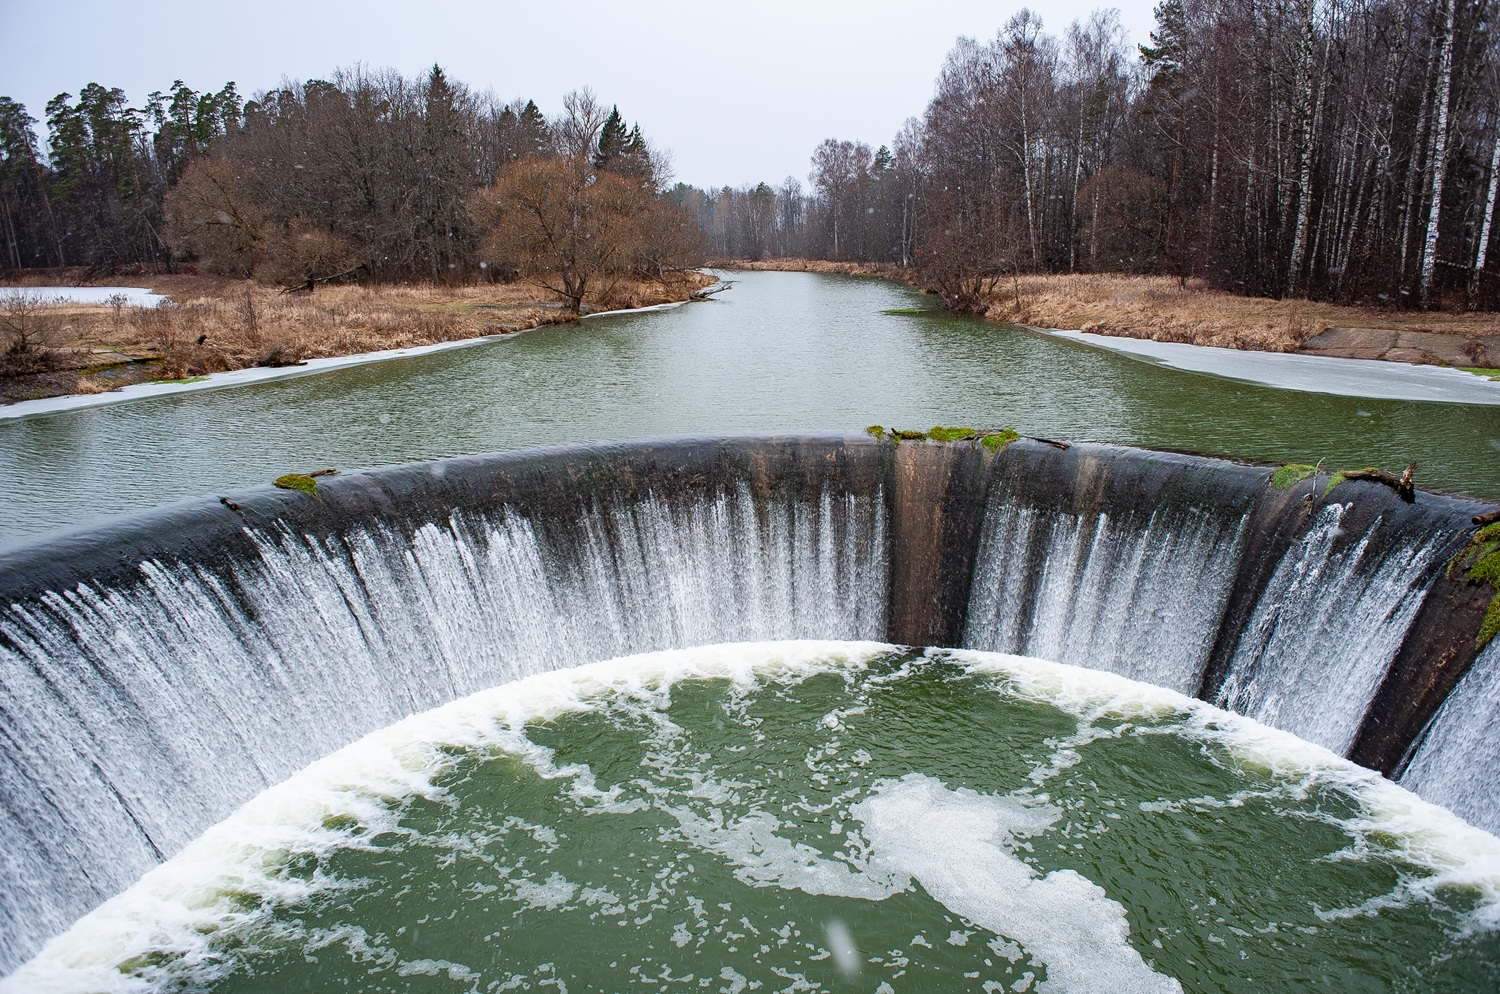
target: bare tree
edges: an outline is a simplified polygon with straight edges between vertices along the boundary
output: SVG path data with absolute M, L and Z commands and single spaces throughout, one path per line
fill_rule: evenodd
M 490 231 L 491 244 L 513 253 L 520 273 L 535 284 L 559 295 L 567 312 L 580 314 L 587 294 L 605 289 L 631 268 L 642 250 L 640 224 L 655 206 L 656 200 L 624 176 L 580 167 L 576 158 L 522 159 L 501 170 L 495 185 L 473 200 L 473 212 Z

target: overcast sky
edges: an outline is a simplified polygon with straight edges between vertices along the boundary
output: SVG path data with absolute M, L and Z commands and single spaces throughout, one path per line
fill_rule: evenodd
M 1021 4 L 970 0 L 772 0 L 732 6 L 667 0 L 630 3 L 593 0 L 467 3 L 453 0 L 333 2 L 268 0 L 236 5 L 148 0 L 44 3 L 0 0 L 0 31 L 7 52 L 0 64 L 0 93 L 22 102 L 40 123 L 47 100 L 91 82 L 123 88 L 134 105 L 179 78 L 196 90 L 216 90 L 232 79 L 245 96 L 288 79 L 316 78 L 357 62 L 416 75 L 437 61 L 455 79 L 503 98 L 533 98 L 549 116 L 560 110 L 564 92 L 588 85 L 672 155 L 677 178 L 700 186 L 738 185 L 794 175 L 805 182 L 811 151 L 826 136 L 887 144 L 907 117 L 921 114 L 944 56 L 960 34 L 989 39 Z M 1053 35 L 1101 4 L 1080 0 L 1032 3 Z M 1154 23 L 1150 0 L 1128 0 L 1117 5 L 1132 42 L 1145 41 Z

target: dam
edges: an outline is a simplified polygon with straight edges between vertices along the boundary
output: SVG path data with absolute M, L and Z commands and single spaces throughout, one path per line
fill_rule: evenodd
M 0 971 L 10 971 L 99 903 L 121 892 L 265 789 L 372 732 L 509 682 L 634 653 L 795 639 L 942 647 L 1035 658 L 1128 678 L 1241 714 L 1380 772 L 1487 831 L 1500 830 L 1500 752 L 1484 735 L 1496 705 L 1500 650 L 1477 639 L 1493 591 L 1449 569 L 1491 504 L 1420 490 L 1411 504 L 1380 483 L 1313 477 L 1281 489 L 1266 465 L 1111 445 L 1020 439 L 996 452 L 976 443 L 813 434 L 669 439 L 462 457 L 321 478 L 312 494 L 265 487 L 185 504 L 0 554 L 0 731 L 6 739 L 0 767 Z M 961 803 L 915 781 L 865 802 L 869 832 L 918 793 L 935 804 Z

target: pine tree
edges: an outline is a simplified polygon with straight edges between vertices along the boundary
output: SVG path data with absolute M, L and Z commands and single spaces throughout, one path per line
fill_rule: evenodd
M 516 149 L 518 158 L 541 154 L 547 151 L 551 138 L 548 126 L 544 117 L 534 101 L 528 100 L 518 118 Z
M 1185 11 L 1181 0 L 1165 0 L 1153 10 L 1158 24 L 1157 30 L 1150 32 L 1151 45 L 1138 45 L 1141 61 L 1150 73 L 1152 85 L 1165 87 L 1168 92 L 1175 94 L 1180 86 L 1188 34 Z
M 633 137 L 626 129 L 617 106 L 613 106 L 600 132 L 593 161 L 596 168 L 614 171 L 619 171 L 615 167 L 625 153 Z

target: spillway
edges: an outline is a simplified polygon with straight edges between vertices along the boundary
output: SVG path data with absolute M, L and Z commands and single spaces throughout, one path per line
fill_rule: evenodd
M 1494 704 L 1500 663 L 1492 646 L 1476 663 L 1475 634 L 1490 594 L 1444 569 L 1471 536 L 1478 502 L 1425 492 L 1409 505 L 1378 484 L 1350 481 L 1325 494 L 1319 480 L 1277 490 L 1266 466 L 1104 445 L 1018 441 L 997 454 L 969 442 L 945 444 L 835 435 L 670 440 L 468 457 L 324 478 L 313 495 L 266 488 L 178 507 L 0 555 L 0 960 L 5 972 L 92 907 L 121 890 L 266 787 L 374 730 L 511 679 L 636 652 L 733 641 L 851 639 L 1012 652 L 1119 673 L 1233 709 L 1393 775 L 1493 832 L 1500 817 L 1491 789 L 1500 757 L 1475 746 Z

